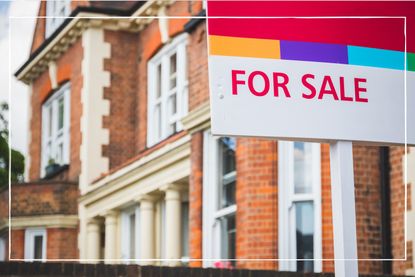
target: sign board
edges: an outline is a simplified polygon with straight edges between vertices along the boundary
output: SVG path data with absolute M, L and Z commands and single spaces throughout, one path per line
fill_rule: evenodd
M 357 8 L 353 10 L 344 6 L 351 3 L 336 3 L 324 8 L 325 2 L 312 3 L 320 7 L 299 9 L 288 7 L 296 3 L 263 2 L 259 5 L 251 2 L 234 2 L 208 1 L 209 64 L 212 134 L 220 135 L 267 137 L 291 140 L 334 141 L 338 140 L 382 144 L 405 144 L 405 134 L 409 145 L 415 145 L 415 44 L 413 40 L 405 37 L 405 29 L 407 34 L 415 34 L 415 24 L 408 26 L 414 21 L 404 17 L 411 10 L 406 6 L 414 4 L 386 3 L 377 18 L 372 6 L 381 3 L 356 3 Z M 331 17 L 315 17 L 324 13 Z M 357 19 L 356 15 L 366 16 Z

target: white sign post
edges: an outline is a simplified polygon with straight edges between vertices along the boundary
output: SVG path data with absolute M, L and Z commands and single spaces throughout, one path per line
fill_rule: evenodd
M 356 232 L 355 205 L 354 183 L 352 142 L 337 141 L 330 144 L 331 187 L 332 201 L 332 210 L 333 224 L 335 264 L 335 271 L 336 277 L 358 277 L 357 245 Z

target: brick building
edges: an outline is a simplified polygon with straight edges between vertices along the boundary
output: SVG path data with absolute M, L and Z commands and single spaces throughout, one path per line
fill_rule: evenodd
M 229 264 L 238 268 L 257 268 L 300 271 L 334 271 L 333 261 L 320 261 L 333 258 L 329 150 L 328 144 L 289 142 L 250 138 L 219 138 L 211 136 L 208 85 L 206 26 L 203 18 L 189 18 L 204 15 L 204 4 L 199 1 L 180 1 L 110 2 L 61 0 L 41 2 L 29 60 L 16 72 L 16 77 L 30 86 L 30 141 L 26 183 L 11 185 L 11 257 L 17 259 L 104 259 L 108 262 L 132 262 L 141 258 L 141 264 L 157 264 L 201 266 L 218 266 L 216 259 L 244 259 Z M 405 242 L 404 219 L 404 148 L 398 147 L 354 146 L 354 158 L 358 254 L 361 259 L 403 258 L 406 242 L 409 260 L 389 262 L 361 261 L 358 266 L 362 273 L 414 274 L 415 206 L 415 149 L 408 152 L 408 241 Z M 8 224 L 6 219 L 1 224 L 0 250 L 5 254 L 8 249 L 7 230 Z M 347 3 L 339 2 L 332 6 L 319 5 L 324 9 L 342 10 Z M 279 258 L 292 259 L 318 259 L 314 261 L 272 261 Z M 7 218 L 7 205 L 1 205 L 0 217 Z M 7 203 L 8 190 L 1 191 L 2 203 Z M 316 5 L 312 3 L 292 2 L 288 5 Z M 162 16 L 183 16 L 174 19 Z

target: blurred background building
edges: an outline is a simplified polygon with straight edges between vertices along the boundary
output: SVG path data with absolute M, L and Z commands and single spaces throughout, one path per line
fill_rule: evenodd
M 320 260 L 333 258 L 329 150 L 329 144 L 278 141 L 252 138 L 213 137 L 210 132 L 210 121 L 205 1 L 83 1 L 55 0 L 41 2 L 33 38 L 30 57 L 14 75 L 30 87 L 29 153 L 26 159 L 26 181 L 11 184 L 11 221 L 7 221 L 9 189 L 5 186 L 0 193 L 0 259 L 7 259 L 9 249 L 13 259 L 79 259 L 93 261 L 104 259 L 108 263 L 127 263 L 268 269 L 311 272 L 334 271 L 334 262 Z M 408 184 L 404 184 L 404 147 L 354 146 L 354 158 L 358 252 L 360 259 L 404 258 L 407 243 L 408 261 L 359 261 L 360 273 L 414 274 L 415 204 L 415 149 L 408 152 Z M 408 189 L 408 241 L 405 241 L 405 185 Z M 318 259 L 313 261 L 272 261 L 278 259 Z M 246 259 L 239 261 L 220 261 L 220 259 Z M 288 5 L 315 5 L 292 2 Z M 348 3 L 338 2 L 339 9 Z M 11 229 L 10 246 L 8 234 L 9 225 Z

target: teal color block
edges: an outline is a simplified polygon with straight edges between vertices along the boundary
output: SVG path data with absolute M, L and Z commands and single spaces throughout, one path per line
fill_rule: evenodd
M 355 65 L 375 67 L 393 69 L 404 70 L 404 52 L 389 50 L 380 49 L 363 47 L 353 46 L 348 46 L 348 63 L 351 65 Z

